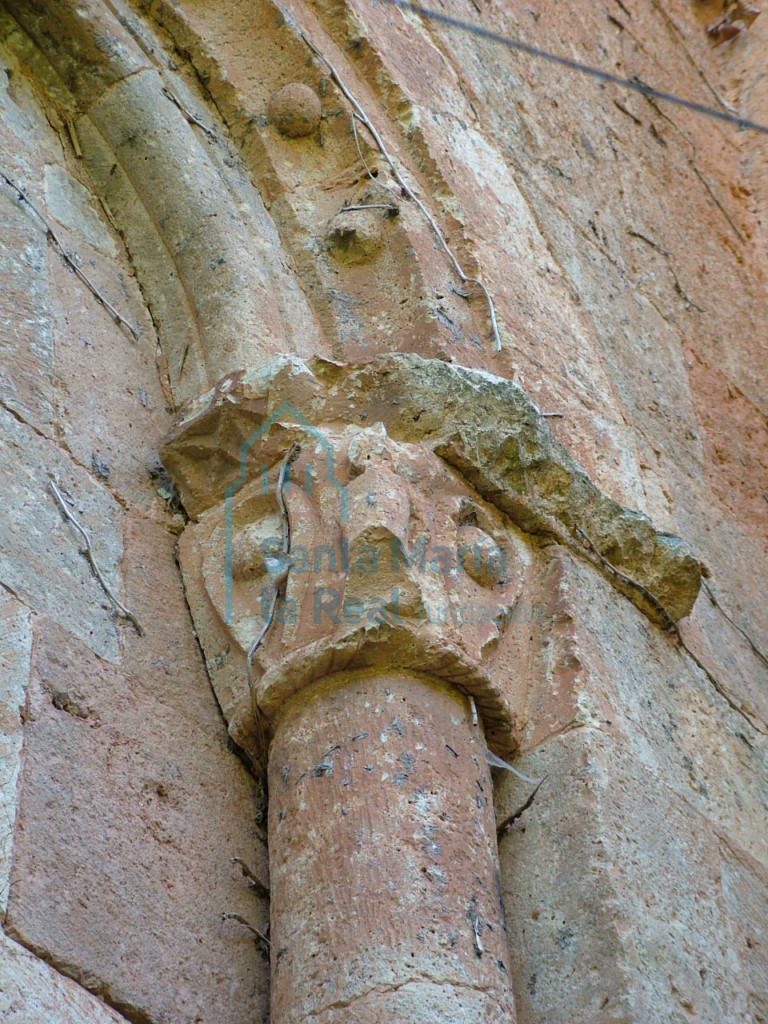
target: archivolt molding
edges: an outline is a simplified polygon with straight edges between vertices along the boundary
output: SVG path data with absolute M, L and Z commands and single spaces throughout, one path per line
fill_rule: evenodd
M 175 405 L 196 397 L 222 375 L 287 351 L 308 354 L 324 350 L 310 309 L 297 281 L 281 258 L 281 241 L 259 195 L 240 167 L 223 131 L 209 135 L 194 126 L 186 115 L 200 103 L 159 45 L 141 41 L 125 27 L 134 24 L 129 17 L 116 17 L 103 2 L 31 4 L 9 0 L 4 26 L 6 41 L 28 66 L 61 121 L 70 120 L 75 127 L 85 165 L 99 196 L 122 235 L 158 332 Z

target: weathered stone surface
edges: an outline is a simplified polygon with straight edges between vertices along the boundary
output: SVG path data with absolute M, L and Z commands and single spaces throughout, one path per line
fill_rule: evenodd
M 740 1024 L 751 1022 L 735 936 L 725 911 L 717 839 L 707 820 L 637 761 L 636 756 L 611 737 L 609 727 L 585 725 L 543 744 L 520 763 L 523 770 L 547 776 L 532 806 L 501 841 L 502 876 L 508 916 L 519 1021 L 615 1021 L 656 1020 L 679 1024 L 691 1020 Z M 499 807 L 503 810 L 508 789 L 506 782 L 499 791 Z
M 294 22 L 285 4 L 262 3 L 256 16 L 253 4 L 228 1 L 216 10 L 202 6 L 154 3 L 153 14 L 178 47 L 188 53 L 197 73 L 203 77 L 253 179 L 257 182 L 280 236 L 280 242 L 298 270 L 321 331 L 319 336 L 336 358 L 352 360 L 395 349 L 413 348 L 433 354 L 448 347 L 469 359 L 482 346 L 469 304 L 453 294 L 450 268 L 440 265 L 440 280 L 434 284 L 435 251 L 432 234 L 419 210 L 376 187 L 377 199 L 370 199 L 371 185 L 361 179 L 359 157 L 341 94 L 328 80 L 328 69 L 319 61 L 308 61 L 310 52 L 297 31 L 305 12 Z M 385 241 L 376 259 L 375 287 L 370 287 L 369 269 L 338 257 L 325 243 L 325 229 L 344 206 L 375 202 L 400 209 L 396 218 L 379 211 Z M 283 139 L 262 115 L 274 90 L 300 76 L 323 96 L 323 117 L 312 147 Z M 391 184 L 390 173 L 360 132 L 360 143 L 369 166 Z M 349 60 L 348 53 L 329 37 L 326 50 L 342 68 Z M 270 32 L 254 32 L 254 17 L 271 28 Z M 369 86 L 364 86 L 367 104 L 371 99 Z
M 766 688 L 765 413 L 765 137 L 571 72 L 382 3 L 237 0 L 113 3 L 16 4 L 47 57 L 3 13 L 0 24 L 21 64 L 2 54 L 11 78 L 0 127 L 4 166 L 41 200 L 46 164 L 85 184 L 60 117 L 72 114 L 95 186 L 122 230 L 160 332 L 176 402 L 214 384 L 219 373 L 256 364 L 265 354 L 330 352 L 342 362 L 407 350 L 515 379 L 543 410 L 563 414 L 548 425 L 603 493 L 650 516 L 658 532 L 685 536 L 708 569 L 717 608 L 703 594 L 680 631 L 711 679 L 586 564 L 550 577 L 536 554 L 532 589 L 550 597 L 546 617 L 507 631 L 492 660 L 512 705 L 526 716 L 527 770 L 549 757 L 559 790 L 544 789 L 506 844 L 532 839 L 514 861 L 513 905 L 532 960 L 517 969 L 524 1024 L 604 1020 L 754 1020 L 765 1015 L 760 927 L 765 914 L 763 756 Z M 4 196 L 9 296 L 16 337 L 3 330 L 2 402 L 35 430 L 58 439 L 116 500 L 162 518 L 136 474 L 162 428 L 162 410 L 148 418 L 122 394 L 123 378 L 140 374 L 147 394 L 154 341 L 147 314 L 123 263 L 123 278 L 78 238 L 74 216 L 60 207 L 64 238 L 84 256 L 109 299 L 120 295 L 144 332 L 136 361 L 107 359 L 118 332 Z M 626 3 L 602 5 L 459 5 L 452 13 L 523 41 L 767 123 L 764 18 L 716 48 L 706 28 L 723 14 L 723 0 Z M 414 204 L 372 185 L 359 160 L 346 103 L 298 33 L 306 30 L 357 95 L 465 267 L 487 282 L 496 299 L 504 352 L 493 355 L 483 298 L 462 296 L 450 264 Z M 178 638 L 163 630 L 141 642 L 121 629 L 137 673 L 129 685 L 145 695 L 165 682 L 156 757 L 175 760 L 164 744 L 193 743 L 169 727 L 173 712 L 190 712 L 172 674 L 177 640 L 189 628 L 182 611 L 159 602 L 143 609 L 151 623 L 174 616 Z M 329 223 L 373 188 L 400 208 L 397 218 L 379 210 L 373 263 L 338 259 L 325 243 Z M 318 89 L 325 115 L 313 140 L 287 141 L 263 117 L 270 94 L 297 78 Z M 173 1021 L 186 974 L 168 968 L 179 948 L 151 933 L 144 965 Z M 85 779 L 99 772 L 101 751 L 68 745 L 51 782 L 44 743 L 31 765 L 82 821 L 65 789 L 90 751 Z M 75 671 L 46 712 L 87 730 L 100 703 L 74 685 L 89 674 Z M 608 559 L 654 573 L 643 543 L 592 535 L 590 506 L 578 523 Z M 519 491 L 509 515 L 534 516 L 522 502 L 527 477 L 542 473 L 515 452 L 516 478 L 497 472 L 489 487 Z M 67 856 L 91 843 L 88 819 L 77 844 L 43 825 L 37 836 Z M 129 121 L 119 161 L 86 114 L 97 101 L 104 133 Z M 210 871 L 176 894 L 185 929 Z M 362 154 L 381 182 L 393 185 L 386 163 L 360 129 Z M 167 591 L 138 545 L 137 580 Z M 438 425 L 456 474 L 473 465 L 449 447 L 451 424 Z M 72 941 L 74 970 L 105 961 Z M 335 411 L 345 425 L 367 409 L 342 397 Z M 72 349 L 78 325 L 85 321 L 97 353 Z M 133 966 L 113 972 L 137 1007 Z M 47 622 L 42 640 L 62 648 L 75 641 Z M 125 752 L 114 771 L 144 771 L 143 757 Z M 178 817 L 167 826 L 187 851 L 195 848 Z M 24 535 L 39 523 L 39 500 L 24 510 Z M 509 457 L 486 424 L 483 450 Z M 114 695 L 128 693 L 124 677 L 106 667 Z M 405 1007 L 376 1004 L 375 1019 L 397 1017 Z M 269 454 L 272 467 L 290 430 L 280 428 Z M 598 778 L 597 794 L 580 799 L 581 780 Z M 217 259 L 230 256 L 244 275 L 223 273 Z M 186 109 L 185 115 L 162 91 L 157 71 Z M 185 869 L 180 853 L 167 870 L 173 883 Z M 238 293 L 256 277 L 258 302 Z M 203 956 L 196 964 L 201 989 L 210 973 Z M 558 496 L 561 477 L 535 482 Z M 142 900 L 143 872 L 126 872 Z M 152 828 L 135 812 L 133 838 Z M 429 423 L 428 393 L 419 417 Z
M 9 1024 L 125 1024 L 126 1019 L 77 984 L 55 970 L 42 960 L 0 933 L 0 1017 Z
M 284 350 L 286 337 L 294 340 L 290 347 L 303 354 L 323 348 L 302 293 L 276 255 L 277 238 L 257 192 L 244 176 L 228 174 L 231 158 L 201 143 L 172 96 L 183 106 L 188 94 L 183 81 L 174 81 L 168 60 L 165 80 L 161 79 L 144 52 L 149 46 L 142 30 L 133 38 L 130 17 L 113 18 L 96 1 L 85 8 L 70 4 L 66 15 L 9 3 L 10 10 L 58 73 L 48 87 L 65 93 L 76 123 L 85 162 L 113 216 L 122 229 L 163 342 L 169 377 L 178 402 L 197 394 L 219 376 L 248 362 L 256 338 L 258 349 L 275 355 Z M 15 46 L 27 55 L 31 40 L 14 40 Z M 77 65 L 81 56 L 97 53 L 92 64 Z M 201 245 L 208 255 L 200 258 Z
M 768 664 L 751 637 L 761 636 L 761 630 L 747 618 L 742 618 L 744 605 L 737 599 L 736 619 L 729 611 L 729 595 L 717 594 L 708 580 L 701 598 L 693 614 L 684 624 L 681 631 L 685 644 L 695 652 L 703 670 L 715 678 L 723 695 L 732 706 L 742 712 L 748 723 L 759 730 L 768 719 Z
M 342 208 L 332 219 L 328 226 L 325 238 L 327 249 L 335 259 L 355 265 L 360 265 L 372 262 L 380 254 L 384 241 L 384 222 L 381 210 L 375 209 L 366 210 Z
M 611 574 L 611 581 L 650 616 L 677 619 L 689 613 L 700 588 L 700 566 L 683 540 L 654 529 L 648 518 L 626 509 L 600 492 L 563 446 L 556 443 L 535 405 L 512 381 L 410 354 L 378 358 L 362 367 L 345 368 L 319 360 L 309 366 L 287 359 L 228 378 L 198 400 L 181 416 L 174 439 L 165 447 L 164 460 L 176 478 L 189 513 L 195 516 L 227 489 L 250 439 L 274 420 L 330 421 L 342 411 L 366 422 L 383 422 L 393 439 L 425 443 L 465 477 L 482 496 L 505 513 L 522 529 L 570 544 L 605 571 L 583 539 L 580 529 L 615 568 L 640 584 L 646 593 Z
M 40 432 L 50 435 L 53 429 L 53 348 L 50 285 L 48 274 L 48 247 L 42 226 L 33 220 L 6 182 L 0 182 L 0 275 L 3 285 L 0 295 L 0 401 Z M 50 132 L 41 110 L 32 101 L 29 89 L 19 82 L 19 65 L 3 46 L 0 77 L 0 148 L 3 153 L 3 172 L 21 188 L 31 189 L 30 171 L 41 149 L 49 160 L 61 155 L 55 146 L 50 146 Z M 32 189 L 33 198 L 37 198 L 36 190 Z
M 659 644 L 643 618 L 629 602 L 615 602 L 608 584 L 563 551 L 554 555 L 539 595 L 544 609 L 539 643 L 527 694 L 522 749 L 535 748 L 556 734 L 587 727 L 605 729 L 641 773 L 647 773 L 764 865 L 768 865 L 768 836 L 753 823 L 762 818 L 768 797 L 768 743 L 758 721 L 749 721 L 721 695 L 719 677 L 708 678 L 687 652 L 671 639 Z M 755 657 L 736 664 L 735 669 L 748 671 L 767 688 L 768 674 Z M 723 682 L 736 689 L 727 674 Z
M 497 302 L 503 321 L 514 325 L 517 376 L 541 406 L 566 413 L 551 426 L 599 484 L 620 500 L 645 510 L 666 529 L 685 535 L 706 562 L 711 548 L 721 549 L 720 568 L 753 597 L 745 604 L 753 615 L 764 602 L 764 554 L 752 549 L 757 565 L 734 568 L 727 514 L 718 535 L 714 533 L 712 491 L 727 487 L 728 465 L 745 466 L 731 500 L 765 476 L 759 465 L 751 472 L 750 461 L 765 451 L 763 428 L 742 454 L 745 434 L 733 420 L 733 398 L 758 410 L 764 403 L 763 261 L 755 249 L 756 203 L 743 169 L 748 161 L 757 171 L 762 135 L 730 132 L 711 121 L 610 88 L 598 91 L 586 76 L 554 74 L 548 65 L 441 26 L 358 4 L 321 8 L 324 22 L 337 38 L 373 50 L 356 64 L 362 77 L 378 86 L 392 118 L 401 117 L 407 94 L 413 151 L 429 152 L 443 197 L 447 183 L 455 194 L 450 210 L 461 209 L 487 282 L 498 273 Z M 695 96 L 702 87 L 699 74 L 720 76 L 720 95 L 753 103 L 763 87 L 753 65 L 749 88 L 739 94 L 737 68 L 749 53 L 760 54 L 760 37 L 743 41 L 744 48 L 714 61 L 705 35 L 691 32 L 692 6 L 679 3 L 652 8 L 628 7 L 616 26 L 600 9 L 585 10 L 566 24 L 554 10 L 492 12 L 485 21 L 516 38 L 562 53 L 564 38 L 587 53 L 598 45 L 632 76 L 649 51 L 635 42 L 638 30 L 654 40 L 653 54 L 667 53 L 663 67 L 674 67 L 677 48 L 691 48 L 700 64 L 681 68 L 680 93 Z M 729 387 L 723 397 L 702 392 L 696 365 L 721 369 Z M 716 464 L 704 453 L 711 421 L 732 434 Z M 685 203 L 672 199 L 668 186 L 674 180 L 686 194 Z M 707 310 L 700 314 L 681 291 Z M 511 228 L 499 215 L 512 210 Z M 658 78 L 655 63 L 644 80 Z M 710 288 L 715 275 L 724 291 Z M 401 60 L 406 37 L 409 62 Z
M 48 53 L 56 58 L 52 62 L 63 86 L 72 93 L 79 93 L 84 107 L 88 107 L 120 80 L 151 66 L 150 60 L 135 44 L 127 30 L 106 6 L 98 0 L 85 0 L 77 4 L 58 4 L 56 11 L 57 20 L 55 34 L 51 33 L 50 10 L 43 4 L 19 4 L 9 3 L 5 5 L 32 39 L 44 39 L 50 49 Z
M 71 512 L 91 534 L 94 555 L 116 597 L 121 595 L 120 566 L 123 550 L 121 508 L 108 492 L 81 469 L 64 458 L 60 450 L 0 408 L 0 477 L 5 503 L 0 524 L 0 581 L 37 611 L 58 621 L 100 656 L 114 662 L 118 654 L 118 637 L 112 605 L 81 552 L 82 539 L 64 517 L 49 486 L 51 473 L 65 497 L 71 499 Z
M 307 691 L 284 710 L 270 753 L 270 861 L 272 881 L 271 924 L 273 974 L 272 1017 L 273 1024 L 310 1020 L 325 1024 L 351 1020 L 369 1024 L 388 1019 L 416 1024 L 422 1022 L 515 1021 L 509 984 L 509 956 L 498 882 L 491 785 L 481 728 L 474 726 L 467 700 L 453 689 L 412 675 L 391 672 L 336 676 Z
M 735 940 L 735 950 L 745 982 L 745 988 L 750 1021 L 760 1024 L 768 1018 L 768 889 L 768 876 L 763 866 L 756 864 L 742 851 L 734 849 L 728 842 L 720 841 L 721 853 L 722 885 L 726 909 Z
M 3 242 L 0 252 L 0 273 L 6 283 L 3 289 L 3 305 L 0 311 L 0 349 L 3 365 L 0 375 L 0 396 L 5 406 L 43 432 L 50 434 L 53 420 L 52 385 L 53 361 L 53 345 L 50 319 L 51 309 L 48 278 L 46 272 L 47 245 L 41 232 L 30 225 L 24 211 L 14 207 L 4 194 L 0 225 Z
M 140 304 L 140 291 L 122 259 L 118 265 L 104 258 L 77 239 L 77 250 L 93 254 L 95 265 L 89 267 L 91 277 L 106 295 L 112 296 L 131 320 L 143 328 L 138 342 L 118 327 L 61 262 L 51 266 L 51 280 L 55 291 L 53 336 L 56 349 L 57 426 L 59 437 L 75 461 L 88 470 L 104 487 L 157 521 L 168 522 L 168 510 L 159 497 L 151 475 L 157 468 L 157 438 L 166 428 L 168 412 L 156 365 L 156 341 L 149 316 Z M 66 316 L 70 306 L 78 306 L 78 317 Z
M 18 779 L 20 774 L 24 708 L 29 677 L 32 646 L 32 633 L 29 610 L 4 591 L 0 589 L 0 672 L 3 682 L 0 695 L 0 784 L 0 919 L 4 914 L 8 900 L 14 829 L 16 816 Z
M 516 746 L 518 722 L 501 681 L 508 673 L 493 657 L 501 637 L 518 622 L 534 553 L 524 535 L 446 469 L 437 456 L 414 445 L 393 442 L 381 425 L 340 433 L 332 427 L 298 429 L 303 448 L 291 464 L 292 480 L 281 491 L 290 521 L 290 552 L 283 559 L 288 570 L 285 592 L 272 605 L 279 582 L 266 563 L 282 550 L 282 524 L 274 492 L 282 461 L 270 467 L 268 446 L 254 443 L 249 456 L 253 479 L 244 478 L 226 490 L 223 501 L 187 528 L 180 544 L 180 558 L 190 604 L 218 698 L 235 740 L 257 761 L 261 760 L 262 730 L 254 720 L 255 701 L 266 723 L 277 717 L 290 697 L 331 671 L 371 668 L 416 670 L 461 687 L 475 698 L 492 748 L 505 755 Z M 258 635 L 263 637 L 252 656 L 252 680 L 248 685 L 245 655 Z
M 265 901 L 249 888 L 229 859 L 238 855 L 266 882 L 266 857 L 260 834 L 258 789 L 240 762 L 227 748 L 227 737 L 190 630 L 182 592 L 173 561 L 173 539 L 158 526 L 135 519 L 128 534 L 132 555 L 126 598 L 147 628 L 145 637 L 126 634 L 122 667 L 109 667 L 53 622 L 42 620 L 26 729 L 25 783 L 21 801 L 7 926 L 11 935 L 133 1019 L 192 1024 L 244 1024 L 263 1012 L 267 965 L 246 928 L 220 919 L 223 912 L 236 912 L 263 929 L 267 916 Z
M 177 108 L 162 93 L 162 83 L 154 71 L 125 79 L 89 110 L 89 120 L 109 145 L 109 153 L 97 153 L 96 176 L 105 186 L 108 179 L 120 183 L 108 172 L 116 157 L 129 181 L 137 176 L 137 161 L 141 164 L 142 189 L 139 198 L 153 224 L 162 224 L 161 244 L 171 251 L 175 273 L 181 278 L 185 294 L 185 305 L 198 333 L 191 353 L 177 347 L 183 336 L 169 331 L 167 357 L 179 400 L 199 392 L 204 381 L 216 379 L 220 368 L 238 369 L 253 350 L 276 353 L 283 350 L 288 329 L 278 303 L 274 269 L 268 255 L 274 244 L 256 194 L 243 196 L 252 223 L 246 226 L 242 217 L 223 207 L 219 171 Z M 130 221 L 133 207 L 117 193 L 112 204 L 116 216 Z M 137 153 L 135 109 L 143 110 L 146 123 L 141 131 L 146 143 Z M 207 259 L 200 258 L 201 246 L 210 254 Z M 142 266 L 142 279 L 153 271 Z M 251 259 L 242 258 L 250 250 L 254 251 Z
M 117 248 L 110 234 L 102 213 L 98 209 L 98 199 L 62 166 L 50 165 L 45 167 L 45 188 L 47 200 L 47 210 L 60 225 L 70 230 L 91 246 L 106 256 L 113 258 L 117 257 Z

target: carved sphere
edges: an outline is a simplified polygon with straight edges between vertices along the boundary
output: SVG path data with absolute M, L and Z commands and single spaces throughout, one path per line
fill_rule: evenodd
M 248 525 L 235 533 L 232 544 L 232 575 L 235 580 L 252 580 L 263 576 L 267 571 L 264 551 L 262 545 L 264 538 L 264 531 L 260 523 Z
M 460 564 L 464 571 L 482 587 L 490 588 L 503 579 L 507 571 L 507 556 L 505 551 L 497 544 L 495 540 L 482 530 L 471 525 L 462 525 L 457 532 L 457 538 Z
M 292 138 L 299 138 L 314 134 L 319 126 L 321 115 L 321 104 L 320 99 L 314 90 L 302 83 L 291 83 L 278 90 L 270 99 L 268 109 L 269 119 L 282 135 Z

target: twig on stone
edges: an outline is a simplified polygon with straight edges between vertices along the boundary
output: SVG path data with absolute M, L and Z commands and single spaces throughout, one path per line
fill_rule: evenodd
M 614 99 L 613 101 L 615 106 L 623 113 L 640 126 L 642 125 L 642 121 L 629 111 L 626 107 L 621 104 L 618 100 Z
M 278 596 L 278 588 L 274 586 L 270 606 L 261 628 L 249 647 L 247 654 L 247 666 L 249 687 L 253 689 L 252 668 L 252 660 L 258 648 L 261 644 L 274 618 Z
M 250 869 L 240 857 L 233 857 L 229 859 L 231 864 L 239 866 L 244 877 L 248 879 L 249 886 L 257 891 L 259 895 L 269 898 L 270 894 L 270 890 Z
M 186 108 L 175 94 L 167 87 L 163 86 L 161 91 L 181 112 L 188 122 L 197 126 L 210 138 L 215 141 L 219 141 L 216 133 Z
M 475 285 L 481 289 L 487 302 L 496 351 L 501 352 L 501 340 L 493 300 L 486 286 L 478 279 L 465 274 L 456 257 L 450 248 L 441 230 L 423 202 L 418 198 L 401 173 L 378 132 L 359 102 L 341 78 L 335 68 L 303 30 L 299 29 L 300 34 L 310 49 L 327 68 L 332 79 L 353 108 L 353 131 L 355 117 L 367 129 L 380 153 L 388 165 L 403 194 L 413 201 L 423 215 L 462 283 Z M 362 159 L 367 171 L 372 180 L 377 180 Z M 355 131 L 357 149 L 362 155 Z
M 674 620 L 658 599 L 645 587 L 629 576 L 618 569 L 603 556 L 592 541 L 586 534 L 581 527 L 575 526 L 574 531 L 587 548 L 591 551 L 605 569 L 617 579 L 641 594 L 656 612 L 661 620 L 664 629 L 680 638 L 679 628 Z
M 347 205 L 342 208 L 342 212 L 351 211 L 359 211 L 373 209 L 385 210 L 391 215 L 396 215 L 400 212 L 398 207 L 386 204 L 363 204 L 361 205 Z
M 679 296 L 683 299 L 687 309 L 694 309 L 702 314 L 707 311 L 691 300 L 682 287 L 676 272 L 671 261 L 668 265 L 673 277 L 675 290 Z M 665 257 L 670 258 L 673 254 L 643 234 L 628 227 L 627 232 L 630 236 L 635 237 L 641 240 Z
M 370 180 L 375 184 L 386 191 L 397 199 L 396 191 L 390 186 L 380 181 L 369 166 L 362 151 L 356 125 L 356 118 L 354 112 L 350 114 L 350 121 L 353 134 L 354 140 L 358 155 Z
M 501 838 L 518 818 L 531 806 L 544 780 L 542 779 L 536 786 L 522 805 L 516 810 L 507 815 L 497 826 L 497 838 Z
M 67 116 L 66 123 L 67 130 L 77 159 L 82 159 L 83 154 L 77 133 L 75 123 L 73 118 Z
M 663 248 L 657 243 L 643 234 L 629 227 L 627 227 L 627 234 L 641 240 L 661 254 L 667 257 L 671 256 L 671 252 Z
M 675 290 L 682 299 L 687 309 L 695 309 L 696 311 L 704 314 L 708 311 L 692 301 L 683 288 L 673 266 L 670 264 L 670 268 L 674 281 Z
M 241 924 L 249 930 L 262 942 L 268 947 L 271 945 L 270 940 L 261 931 L 251 924 L 241 915 L 235 912 L 224 912 L 220 915 L 222 920 L 233 920 Z
M 118 224 L 111 209 L 103 197 L 99 197 L 100 203 L 111 225 L 116 232 L 120 235 L 120 229 Z
M 735 622 L 733 618 L 726 612 L 720 604 L 705 578 L 703 585 L 707 593 L 712 604 L 734 628 L 746 640 L 753 652 L 766 667 L 768 667 L 768 657 L 759 649 L 745 630 Z
M 188 354 L 189 353 L 190 345 L 186 343 L 184 350 L 178 372 L 179 379 L 183 373 Z
M 129 621 L 139 635 L 143 635 L 144 631 L 137 619 L 129 609 L 119 601 L 110 588 L 95 558 L 89 533 L 78 521 L 72 512 L 68 509 L 65 500 L 54 482 L 51 478 L 50 485 L 59 506 L 66 519 L 74 526 L 82 538 L 86 548 L 83 553 L 87 559 L 95 576 L 106 594 L 120 615 Z
M 114 306 L 102 295 L 96 286 L 81 269 L 75 258 L 64 246 L 46 219 L 35 206 L 23 190 L 17 185 L 4 173 L 0 170 L 0 176 L 7 186 L 13 190 L 21 201 L 34 215 L 43 226 L 48 240 L 54 249 L 99 302 L 109 313 L 116 323 L 125 327 L 137 342 L 140 336 L 138 330 L 116 310 Z
M 283 542 L 283 555 L 286 561 L 290 552 L 290 522 L 283 495 L 283 488 L 289 467 L 295 460 L 301 452 L 301 446 L 294 441 L 282 461 L 278 473 L 275 494 L 282 518 Z M 252 660 L 273 621 L 280 592 L 287 576 L 287 570 L 283 577 L 274 581 L 273 586 L 270 607 L 261 628 L 249 647 L 247 654 L 247 672 L 249 688 L 253 690 L 252 669 Z
M 473 727 L 478 727 L 479 722 L 477 709 L 476 704 L 474 698 L 470 695 L 468 695 L 468 699 L 470 710 L 471 719 L 471 723 Z

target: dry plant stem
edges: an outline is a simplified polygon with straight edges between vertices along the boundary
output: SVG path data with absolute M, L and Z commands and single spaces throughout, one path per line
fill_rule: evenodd
M 240 914 L 233 912 L 222 912 L 222 920 L 233 920 L 241 924 L 251 931 L 256 937 L 268 947 L 270 946 L 270 941 L 261 931 L 251 924 Z
M 497 826 L 497 838 L 500 839 L 507 831 L 510 827 L 532 804 L 544 779 L 542 779 L 536 786 L 527 799 L 519 808 L 505 817 Z
M 252 660 L 258 648 L 261 644 L 274 618 L 278 597 L 278 588 L 275 586 L 272 593 L 270 607 L 261 628 L 251 644 L 247 653 L 247 670 L 249 687 L 252 691 L 253 686 L 252 669 Z
M 15 184 L 7 175 L 0 171 L 0 178 L 15 192 L 18 197 L 29 209 L 43 226 L 49 241 L 55 250 L 70 268 L 118 324 L 124 326 L 137 342 L 139 339 L 139 331 L 115 309 L 112 305 L 100 292 L 78 265 L 74 257 L 63 245 L 47 221 L 20 187 Z
M 93 551 L 90 536 L 87 531 L 77 520 L 67 507 L 65 500 L 53 480 L 50 480 L 50 486 L 65 517 L 76 529 L 82 538 L 85 545 L 84 553 L 96 577 L 106 594 L 121 616 L 131 623 L 138 634 L 143 635 L 144 631 L 137 619 L 114 595 L 106 581 L 96 561 Z
M 372 209 L 377 209 L 391 211 L 397 209 L 387 204 L 366 204 L 364 205 L 352 205 L 343 207 L 343 212 L 348 211 L 358 211 Z
M 259 631 L 249 647 L 246 657 L 246 672 L 248 687 L 253 701 L 255 718 L 263 757 L 266 758 L 267 744 L 264 730 L 254 693 L 254 682 L 252 672 L 253 657 L 261 644 L 274 619 L 281 590 L 284 586 L 287 573 L 287 566 L 284 575 L 274 581 L 270 602 L 270 606 Z M 290 551 L 290 521 L 283 495 L 284 484 L 289 467 L 300 454 L 301 446 L 294 441 L 280 464 L 276 485 L 275 494 L 282 518 L 282 530 L 283 536 L 282 551 L 286 564 Z M 261 765 L 266 774 L 266 762 Z
M 66 120 L 66 125 L 75 154 L 78 159 L 82 159 L 83 153 L 79 141 L 74 120 L 70 116 Z
M 258 892 L 260 896 L 269 898 L 270 894 L 269 888 L 258 878 L 252 872 L 241 858 L 237 857 L 231 857 L 229 863 L 239 866 L 243 874 L 248 880 L 250 887 Z
M 577 535 L 603 566 L 616 578 L 641 594 L 655 610 L 661 619 L 663 628 L 668 632 L 672 633 L 679 638 L 680 634 L 677 624 L 660 602 L 647 588 L 618 569 L 603 556 L 592 541 L 580 527 L 576 525 L 575 530 Z
M 115 232 L 119 234 L 120 229 L 112 212 L 111 209 L 105 200 L 101 197 L 99 197 L 100 203 L 109 221 Z
M 287 559 L 290 549 L 290 522 L 283 495 L 283 489 L 288 468 L 298 456 L 301 449 L 297 443 L 293 443 L 280 464 L 275 493 L 277 502 L 282 516 L 283 538 L 283 554 Z M 281 582 L 274 583 L 270 607 L 261 628 L 249 647 L 247 654 L 247 670 L 249 689 L 253 689 L 252 670 L 252 659 L 263 640 L 274 618 Z
M 175 94 L 163 85 L 162 90 L 163 94 L 178 108 L 189 123 L 198 127 L 210 138 L 214 141 L 218 141 L 216 133 L 186 108 Z
M 397 199 L 396 191 L 392 188 L 379 180 L 374 174 L 364 157 L 360 143 L 356 125 L 356 118 L 354 112 L 350 116 L 350 121 L 356 148 L 359 158 L 362 163 L 369 178 L 375 184 Z
M 468 695 L 468 699 L 469 707 L 470 711 L 471 723 L 473 727 L 478 727 L 479 721 L 476 705 L 474 698 L 470 695 Z
M 395 179 L 405 195 L 412 200 L 422 213 L 462 283 L 473 284 L 480 288 L 487 302 L 496 351 L 501 352 L 501 340 L 493 300 L 486 286 L 479 280 L 465 274 L 445 239 L 441 230 L 424 204 L 416 195 L 405 180 L 379 134 L 360 104 L 340 77 L 335 68 L 304 32 L 300 30 L 301 36 L 312 51 L 326 66 L 332 79 L 353 108 L 353 126 L 355 117 L 365 126 L 382 156 L 387 163 Z M 375 179 L 366 164 L 366 169 L 373 181 Z

